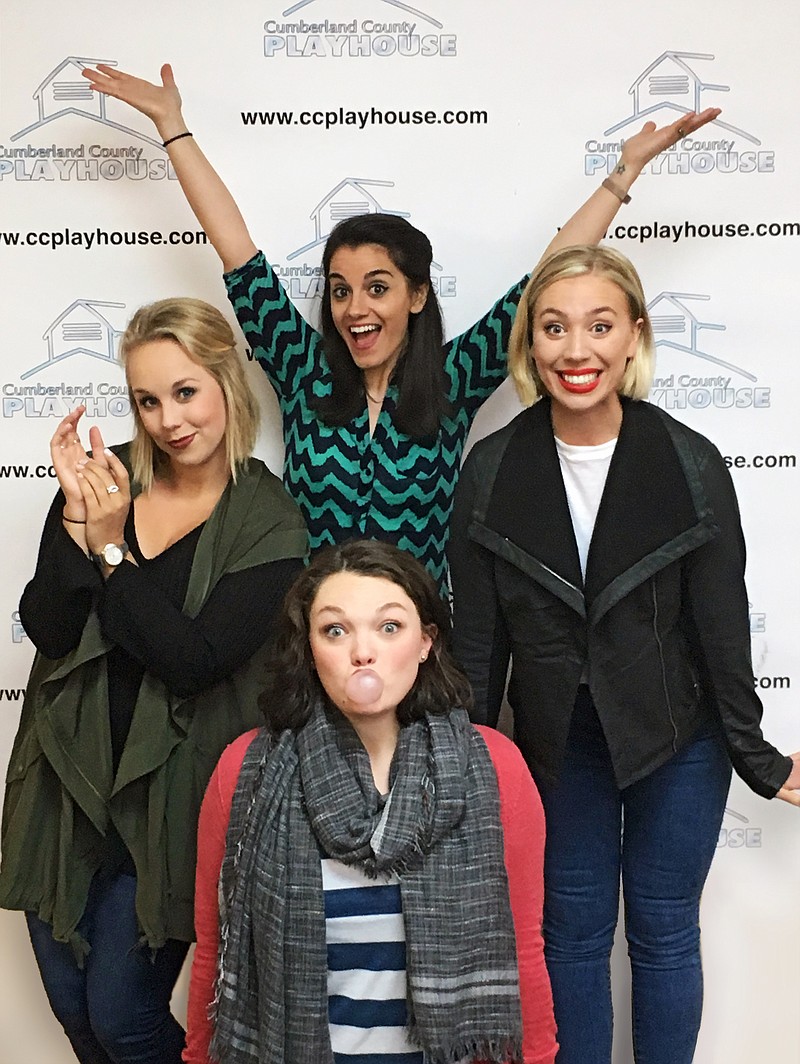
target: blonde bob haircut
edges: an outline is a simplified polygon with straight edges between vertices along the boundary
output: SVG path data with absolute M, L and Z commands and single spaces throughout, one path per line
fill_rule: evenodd
M 579 245 L 563 249 L 541 262 L 532 275 L 522 295 L 509 341 L 509 371 L 522 404 L 529 407 L 547 393 L 534 362 L 534 319 L 536 304 L 541 294 L 552 284 L 563 279 L 588 275 L 602 277 L 616 284 L 626 296 L 631 322 L 642 321 L 636 354 L 627 367 L 619 389 L 620 394 L 637 399 L 647 399 L 655 370 L 655 345 L 641 281 L 633 264 L 623 255 L 609 248 Z
M 120 358 L 127 371 L 131 357 L 140 346 L 154 341 L 171 340 L 178 344 L 193 361 L 210 373 L 222 389 L 227 413 L 225 436 L 226 456 L 235 482 L 238 467 L 246 465 L 255 444 L 259 421 L 258 404 L 245 376 L 243 364 L 235 348 L 235 338 L 230 324 L 216 307 L 197 299 L 176 297 L 162 300 L 143 306 L 135 312 L 122 337 L 120 344 Z M 168 463 L 168 458 L 156 445 L 144 427 L 137 404 L 132 400 L 135 428 L 131 449 L 132 473 L 144 492 L 149 490 L 156 476 Z

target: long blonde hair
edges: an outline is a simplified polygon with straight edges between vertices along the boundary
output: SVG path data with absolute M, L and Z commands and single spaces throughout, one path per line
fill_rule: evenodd
M 509 341 L 509 370 L 521 402 L 526 406 L 532 405 L 547 392 L 537 371 L 533 355 L 533 319 L 537 300 L 547 287 L 562 279 L 593 274 L 613 282 L 625 295 L 632 322 L 642 322 L 635 356 L 627 367 L 620 386 L 620 394 L 637 399 L 646 399 L 649 393 L 655 369 L 655 342 L 641 281 L 634 266 L 624 255 L 605 247 L 579 245 L 563 249 L 544 260 L 533 273 L 522 295 Z
M 122 337 L 120 344 L 120 358 L 126 370 L 133 352 L 142 345 L 157 340 L 171 340 L 178 344 L 194 362 L 206 369 L 220 386 L 225 400 L 227 419 L 225 434 L 226 457 L 235 481 L 238 467 L 246 464 L 255 444 L 259 421 L 258 404 L 245 376 L 243 364 L 235 349 L 235 338 L 230 324 L 217 308 L 199 299 L 173 297 L 143 306 L 135 312 Z M 150 488 L 158 471 L 168 460 L 146 431 L 136 404 L 132 403 L 135 427 L 131 450 L 131 463 L 134 477 L 144 492 Z

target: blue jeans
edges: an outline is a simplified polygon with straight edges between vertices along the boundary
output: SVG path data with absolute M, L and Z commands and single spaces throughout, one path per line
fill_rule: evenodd
M 557 1064 L 611 1064 L 612 1016 L 610 957 L 618 914 L 620 875 L 622 880 L 626 934 L 631 967 L 634 1056 L 637 1064 L 691 1064 L 700 1025 L 703 993 L 700 951 L 699 906 L 701 893 L 715 851 L 731 777 L 731 765 L 717 728 L 704 728 L 670 760 L 647 777 L 619 791 L 602 728 L 585 687 L 581 689 L 572 720 L 564 765 L 558 784 L 539 786 L 546 819 L 544 939 L 546 960 L 551 979 L 560 1046 Z
M 125 874 L 109 877 L 96 875 L 78 929 L 92 947 L 81 969 L 70 945 L 53 940 L 50 926 L 31 913 L 26 914 L 32 945 L 51 1008 L 64 1029 L 80 1064 L 180 1064 L 185 1033 L 169 1010 L 170 997 L 188 949 L 188 943 L 170 940 L 154 954 L 138 945 L 140 936 L 135 910 L 136 878 Z

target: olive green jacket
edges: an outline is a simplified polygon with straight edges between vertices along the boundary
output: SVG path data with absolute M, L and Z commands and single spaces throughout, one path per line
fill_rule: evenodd
M 55 939 L 70 942 L 79 954 L 87 947 L 75 930 L 84 910 L 90 883 L 102 859 L 105 832 L 112 823 L 133 857 L 137 875 L 137 912 L 144 941 L 157 949 L 169 938 L 192 941 L 197 816 L 206 785 L 221 751 L 238 735 L 262 721 L 257 707 L 266 647 L 234 674 L 190 698 L 170 695 L 162 681 L 145 671 L 118 771 L 113 777 L 105 658 L 111 646 L 102 634 L 96 609 L 92 610 L 76 650 L 56 661 L 36 654 L 9 765 L 2 826 L 3 859 L 0 869 L 0 907 L 33 911 L 52 926 Z M 272 561 L 307 555 L 307 535 L 302 516 L 275 476 L 259 461 L 253 458 L 226 489 L 199 537 L 182 612 L 194 618 L 223 576 Z

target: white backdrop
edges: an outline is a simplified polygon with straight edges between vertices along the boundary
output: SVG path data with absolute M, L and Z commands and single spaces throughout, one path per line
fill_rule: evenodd
M 800 14 L 789 0 L 760 14 L 744 1 L 680 0 L 647 9 L 631 0 L 544 5 L 516 0 L 299 0 L 198 0 L 190 7 L 146 0 L 120 8 L 90 0 L 3 2 L 0 6 L 0 252 L 3 268 L 3 354 L 0 369 L 0 498 L 3 503 L 0 676 L 0 761 L 7 761 L 33 651 L 15 615 L 55 483 L 48 475 L 48 441 L 59 419 L 82 398 L 111 443 L 128 438 L 130 427 L 123 375 L 115 360 L 117 336 L 138 304 L 168 295 L 191 293 L 228 310 L 214 252 L 204 244 L 150 126 L 115 101 L 99 101 L 84 89 L 80 66 L 102 60 L 154 79 L 163 60 L 173 62 L 190 126 L 235 193 L 254 234 L 312 320 L 321 246 L 334 218 L 355 210 L 403 211 L 434 240 L 437 281 L 450 335 L 465 327 L 534 262 L 554 230 L 614 166 L 620 141 L 651 115 L 660 124 L 693 107 L 722 106 L 721 120 L 678 145 L 642 176 L 608 239 L 640 267 L 655 319 L 660 354 L 654 400 L 712 437 L 732 462 L 748 543 L 754 656 L 769 738 L 784 749 L 800 747 L 798 651 L 793 622 L 800 560 L 790 545 L 798 530 L 796 290 L 800 281 L 795 112 Z M 800 943 L 798 818 L 787 805 L 760 801 L 736 780 L 703 904 L 706 1014 L 696 1060 L 704 1064 L 800 1063 L 800 1015 L 796 960 Z M 41 991 L 19 913 L 0 913 L 0 1064 L 65 1064 L 73 1058 Z M 282 459 L 276 409 L 261 371 L 251 368 L 267 414 L 258 452 L 277 470 Z M 631 1062 L 624 955 L 614 965 L 619 1024 L 614 1064 Z M 518 408 L 506 384 L 478 416 L 479 435 L 503 424 Z

